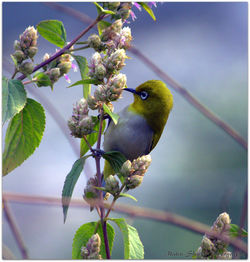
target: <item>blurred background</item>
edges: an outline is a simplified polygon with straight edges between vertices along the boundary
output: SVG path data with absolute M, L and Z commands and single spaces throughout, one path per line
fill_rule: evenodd
M 147 13 L 133 8 L 137 19 L 129 24 L 134 38 L 133 43 L 143 53 L 190 92 L 204 104 L 235 129 L 247 140 L 248 129 L 248 2 L 207 2 L 198 3 L 166 2 L 157 4 L 157 8 L 152 7 L 157 19 L 155 23 Z M 247 183 L 247 152 L 228 135 L 200 113 L 175 91 L 170 88 L 174 97 L 174 106 L 163 134 L 158 145 L 151 154 L 153 160 L 141 186 L 130 193 L 138 199 L 136 203 L 129 199 L 120 201 L 129 204 L 169 211 L 212 225 L 218 215 L 224 211 L 229 213 L 233 224 L 239 224 L 244 194 Z M 38 149 L 19 167 L 3 178 L 3 191 L 33 195 L 60 197 L 65 178 L 78 156 L 46 107 L 48 102 L 52 103 L 63 117 L 64 132 L 71 137 L 66 123 L 72 112 L 72 105 L 82 97 L 82 86 L 76 86 L 69 89 L 66 81 L 62 79 L 56 83 L 53 93 L 49 87 L 36 88 L 32 85 L 28 87 L 28 96 L 39 101 L 46 109 L 46 126 L 43 139 Z M 84 208 L 69 208 L 66 224 L 63 223 L 62 207 L 22 204 L 10 204 L 29 252 L 31 259 L 70 259 L 72 243 L 75 231 L 83 224 L 98 219 L 97 215 Z M 69 42 L 87 26 L 75 18 L 51 8 L 44 3 L 34 2 L 3 2 L 3 46 L 3 64 L 2 71 L 4 76 L 10 77 L 14 69 L 10 56 L 13 51 L 13 43 L 30 24 L 36 26 L 41 20 L 57 19 L 63 22 L 67 32 L 67 38 Z M 133 218 L 128 220 L 138 231 L 145 248 L 145 259 L 185 259 L 188 252 L 197 250 L 201 242 L 202 236 L 174 226 L 149 220 Z M 132 54 L 127 52 L 132 59 L 126 61 L 126 65 L 122 71 L 127 75 L 128 87 L 134 88 L 141 83 L 150 79 L 160 78 Z M 22 258 L 4 215 L 3 218 L 2 238 L 5 245 L 9 247 L 17 258 Z M 95 19 L 96 9 L 93 3 L 81 2 L 61 3 L 61 5 L 73 8 Z M 35 60 L 39 64 L 45 53 L 55 53 L 55 47 L 40 36 L 38 40 L 39 50 Z M 116 227 L 116 237 L 112 258 L 123 258 L 122 237 Z M 75 187 L 73 198 L 81 198 L 86 182 L 86 176 L 83 172 Z M 132 97 L 128 94 L 123 94 L 123 98 L 114 103 L 115 112 L 119 112 L 123 107 L 132 102 Z M 94 161 L 88 160 L 87 167 L 88 173 L 94 175 Z M 72 83 L 80 79 L 80 73 L 71 71 L 70 76 Z M 94 50 L 87 50 L 78 52 L 89 60 Z M 185 254 L 172 257 L 169 252 Z M 125 217 L 114 212 L 112 217 Z M 6 124 L 3 128 L 3 138 L 6 130 Z M 40 95 L 34 96 L 34 89 Z M 93 29 L 83 40 L 94 31 Z

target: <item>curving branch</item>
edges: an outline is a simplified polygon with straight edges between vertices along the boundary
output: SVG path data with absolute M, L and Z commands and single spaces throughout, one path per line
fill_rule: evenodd
M 247 248 L 247 244 L 241 240 L 236 238 L 231 238 L 212 232 L 209 226 L 191 219 L 186 218 L 182 216 L 169 212 L 136 206 L 133 206 L 125 204 L 116 204 L 112 211 L 125 214 L 134 217 L 148 219 L 165 223 L 168 223 L 181 228 L 197 233 L 204 235 L 205 234 L 213 236 L 226 242 L 247 254 L 248 250 Z M 39 204 L 52 206 L 61 206 L 61 198 L 51 197 L 35 196 L 5 192 L 4 191 L 3 196 L 7 201 L 18 203 L 32 204 L 39 205 Z M 79 208 L 89 208 L 89 205 L 81 199 L 71 199 L 70 207 Z M 104 204 L 106 209 L 110 208 L 110 204 L 106 203 Z

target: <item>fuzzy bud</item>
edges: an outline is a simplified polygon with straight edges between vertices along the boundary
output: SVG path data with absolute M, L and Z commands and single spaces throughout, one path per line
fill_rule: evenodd
M 57 68 L 52 68 L 49 72 L 48 74 L 50 78 L 51 81 L 54 82 L 58 81 L 58 80 L 60 76 L 60 69 L 56 67 Z
M 43 57 L 43 61 L 45 61 L 49 59 L 50 57 L 50 56 L 47 52 Z
M 119 190 L 119 183 L 117 179 L 112 175 L 111 175 L 106 179 L 106 183 L 105 187 L 107 191 L 113 195 L 115 195 Z
M 120 171 L 123 177 L 127 177 L 129 176 L 132 169 L 131 162 L 132 161 L 128 160 L 124 162 L 122 166 Z
M 220 233 L 223 231 L 228 230 L 230 226 L 231 221 L 229 215 L 225 212 L 221 214 L 217 218 L 212 227 L 212 230 L 217 232 Z
M 128 49 L 130 47 L 130 43 L 132 39 L 131 30 L 129 27 L 125 27 L 121 30 L 120 39 L 120 43 L 121 47 L 124 47 L 122 48 Z
M 59 63 L 58 67 L 60 70 L 60 74 L 61 76 L 68 73 L 70 71 L 72 64 L 71 62 L 61 62 L 63 63 Z
M 108 9 L 113 11 L 118 10 L 116 9 L 120 6 L 120 2 L 108 2 Z
M 141 184 L 143 180 L 143 176 L 138 175 L 134 175 L 132 176 L 127 178 L 126 187 L 126 189 L 133 189 L 137 187 Z
M 99 80 L 103 80 L 106 74 L 106 69 L 102 64 L 98 64 L 95 68 L 95 77 Z
M 34 65 L 30 62 L 25 62 L 21 64 L 20 67 L 20 72 L 21 72 L 26 75 L 28 75 L 32 73 L 34 68 Z
M 133 175 L 138 175 L 143 176 L 146 172 L 148 168 L 151 163 L 152 160 L 150 155 L 145 155 L 141 157 L 136 158 L 138 159 L 133 160 L 132 165 L 132 167 L 134 171 Z
M 204 236 L 202 240 L 201 246 L 202 250 L 202 256 L 205 257 L 206 257 L 212 254 L 215 250 L 215 249 L 214 245 L 210 239 Z
M 118 89 L 122 88 L 121 89 L 125 88 L 127 80 L 127 78 L 125 74 L 119 73 L 121 74 L 116 75 L 115 77 L 111 79 L 110 83 L 112 84 L 109 84 L 113 86 Z
M 22 49 L 26 49 L 30 47 L 31 46 L 36 46 L 37 44 L 37 37 L 38 39 L 37 31 L 33 26 L 29 26 L 20 36 L 20 45 Z
M 90 109 L 94 110 L 98 108 L 98 103 L 95 97 L 90 95 L 89 95 L 87 99 L 87 102 Z
M 102 85 L 98 85 L 97 89 L 95 90 L 94 95 L 95 99 L 98 101 L 106 102 L 107 98 L 106 92 L 107 90 L 106 86 Z
M 114 70 L 121 70 L 124 65 L 125 65 L 124 61 L 125 63 L 126 54 L 124 49 L 118 49 L 114 52 L 113 52 L 108 61 L 107 67 L 108 65 L 109 70 L 113 71 Z
M 79 100 L 73 108 L 73 112 L 75 118 L 76 117 L 79 119 L 85 117 L 87 114 L 88 116 L 88 104 L 86 99 L 83 98 Z
M 14 49 L 17 50 L 21 50 L 20 42 L 17 40 L 15 40 L 14 43 Z
M 13 55 L 13 57 L 18 61 L 16 62 L 21 63 L 25 58 L 25 54 L 20 50 L 19 50 L 15 51 L 15 53 Z
M 90 178 L 87 182 L 86 188 L 84 190 L 84 198 L 86 202 L 91 203 L 96 199 L 98 198 L 98 193 L 99 193 L 97 189 L 95 187 L 99 186 L 98 185 L 98 183 L 96 177 L 94 178 Z
M 71 135 L 78 138 L 82 138 L 85 135 L 87 135 L 93 132 L 94 124 L 94 123 L 91 117 L 87 116 L 79 120 L 72 116 L 68 121 L 68 126 L 71 131 Z
M 29 57 L 32 58 L 34 57 L 38 50 L 38 48 L 34 46 L 32 46 L 28 48 L 26 52 Z
M 92 48 L 97 51 L 101 50 L 102 44 L 101 40 L 99 36 L 95 34 L 94 34 L 90 36 L 89 35 L 87 42 L 88 40 L 88 45 Z
M 83 246 L 81 249 L 81 254 L 84 259 L 101 259 L 101 256 L 99 254 L 101 245 L 101 241 L 100 237 L 97 232 L 89 239 L 86 245 L 86 247 Z

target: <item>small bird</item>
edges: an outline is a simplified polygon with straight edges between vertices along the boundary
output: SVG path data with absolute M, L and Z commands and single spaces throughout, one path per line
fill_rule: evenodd
M 120 151 L 125 157 L 131 161 L 139 157 L 140 156 L 149 154 L 157 144 L 160 138 L 168 118 L 170 112 L 173 106 L 173 97 L 170 91 L 162 81 L 158 80 L 149 80 L 135 88 L 137 89 L 126 88 L 123 90 L 133 93 L 134 97 L 134 102 L 122 110 L 119 114 L 119 119 L 116 125 L 112 121 L 110 124 L 104 136 L 104 152 L 113 151 Z M 105 160 L 104 175 L 104 179 L 115 173 L 109 163 Z

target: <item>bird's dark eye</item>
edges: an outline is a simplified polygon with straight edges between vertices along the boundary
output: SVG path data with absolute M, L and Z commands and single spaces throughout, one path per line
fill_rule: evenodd
M 148 97 L 148 93 L 146 91 L 142 91 L 141 93 L 140 91 L 140 96 L 142 100 L 146 100 Z

